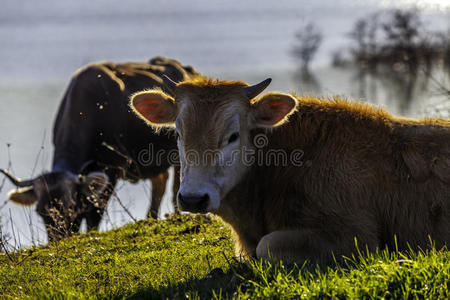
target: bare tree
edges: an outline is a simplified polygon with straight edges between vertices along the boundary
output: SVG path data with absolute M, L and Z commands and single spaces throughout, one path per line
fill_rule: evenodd
M 300 60 L 302 69 L 308 70 L 309 65 L 321 44 L 323 37 L 323 35 L 319 29 L 312 23 L 308 23 L 308 24 L 299 30 L 295 35 L 298 44 L 294 46 L 293 52 L 294 56 Z
M 351 52 L 355 58 L 359 63 L 368 64 L 368 67 L 372 68 L 375 66 L 371 63 L 373 62 L 370 58 L 374 56 L 377 53 L 378 49 L 377 39 L 378 35 L 378 23 L 379 13 L 371 14 L 367 19 L 359 19 L 355 24 L 353 30 L 349 33 L 349 37 L 355 41 L 357 46 L 356 48 L 351 49 Z

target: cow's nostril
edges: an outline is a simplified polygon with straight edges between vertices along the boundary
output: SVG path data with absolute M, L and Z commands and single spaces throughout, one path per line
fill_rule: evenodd
M 178 197 L 180 209 L 193 212 L 205 212 L 209 202 L 209 195 L 205 193 L 204 195 L 200 196 L 195 195 L 191 196 L 186 196 L 179 193 Z
M 208 194 L 204 194 L 201 201 L 204 202 L 204 201 L 208 201 L 209 199 L 209 195 Z

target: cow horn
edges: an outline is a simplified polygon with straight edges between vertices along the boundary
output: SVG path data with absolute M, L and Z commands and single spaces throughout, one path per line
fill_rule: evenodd
M 249 100 L 253 98 L 259 94 L 270 84 L 272 80 L 271 78 L 268 78 L 263 81 L 259 83 L 245 88 L 245 92 Z
M 177 84 L 176 82 L 175 82 L 170 78 L 166 75 L 164 74 L 162 78 L 165 85 L 170 91 L 174 92 L 176 88 Z
M 7 170 L 1 169 L 0 168 L 0 172 L 4 174 L 15 186 L 20 187 L 26 187 L 30 186 L 34 184 L 34 179 L 28 180 L 22 180 L 10 174 Z

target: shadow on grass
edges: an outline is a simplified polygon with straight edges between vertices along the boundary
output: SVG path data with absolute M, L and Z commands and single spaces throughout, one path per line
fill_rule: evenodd
M 240 263 L 230 267 L 225 273 L 220 269 L 215 269 L 203 278 L 190 278 L 183 282 L 170 284 L 156 289 L 152 287 L 144 287 L 136 291 L 135 293 L 126 295 L 119 295 L 115 298 L 140 299 L 166 299 L 193 298 L 210 299 L 216 296 L 231 297 L 240 290 L 241 291 L 246 288 L 246 278 L 251 277 L 251 271 L 249 265 L 245 263 Z
M 296 274 L 309 274 L 309 277 L 314 278 L 322 272 L 326 272 L 327 267 L 313 264 L 304 264 L 303 266 L 277 264 L 273 265 L 269 263 L 258 260 L 253 260 L 242 262 L 236 260 L 231 263 L 229 267 L 225 272 L 221 268 L 214 269 L 207 275 L 202 278 L 189 277 L 186 281 L 171 284 L 156 289 L 152 287 L 144 287 L 131 294 L 123 295 L 119 295 L 115 298 L 140 299 L 175 299 L 198 298 L 202 299 L 223 298 L 228 298 L 241 295 L 251 291 L 259 282 L 263 282 L 268 283 L 276 280 L 277 275 L 281 273 L 285 276 Z

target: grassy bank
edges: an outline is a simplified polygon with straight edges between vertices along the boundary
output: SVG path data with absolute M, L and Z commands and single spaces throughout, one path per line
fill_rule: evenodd
M 240 262 L 233 257 L 233 247 L 228 229 L 220 222 L 209 217 L 183 216 L 161 221 L 144 221 L 105 233 L 91 233 L 71 238 L 48 246 L 30 249 L 15 253 L 0 253 L 0 298 L 72 298 L 76 299 L 91 298 L 132 298 L 241 297 L 245 298 L 282 297 L 322 298 L 326 297 L 349 298 L 440 298 L 444 299 L 450 297 L 450 254 L 446 251 L 433 251 L 415 254 L 387 253 L 367 257 L 360 262 L 344 267 L 320 270 L 309 265 L 302 269 L 273 266 L 256 261 Z

